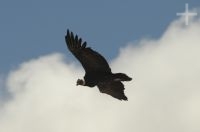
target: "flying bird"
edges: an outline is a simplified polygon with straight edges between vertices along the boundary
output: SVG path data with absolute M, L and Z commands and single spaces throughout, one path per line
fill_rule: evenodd
M 82 39 L 68 30 L 67 29 L 67 33 L 65 37 L 65 40 L 68 48 L 75 57 L 79 60 L 83 67 L 85 71 L 85 75 L 83 79 L 78 79 L 76 85 L 79 85 L 91 87 L 97 86 L 98 87 L 100 92 L 103 93 L 110 95 L 115 98 L 119 99 L 120 100 L 128 100 L 124 93 L 124 89 L 125 89 L 123 84 L 122 81 L 130 81 L 133 79 L 132 78 L 123 73 L 112 73 L 111 68 L 110 68 L 108 63 L 104 57 L 100 54 L 89 47 L 87 47 L 87 45 L 86 41 L 82 41 Z

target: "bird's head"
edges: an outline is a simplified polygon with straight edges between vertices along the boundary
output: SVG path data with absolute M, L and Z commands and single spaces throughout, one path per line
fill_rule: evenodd
M 82 79 L 78 79 L 77 81 L 77 85 L 76 83 L 77 87 L 79 85 L 83 85 L 84 86 L 85 85 L 85 81 Z

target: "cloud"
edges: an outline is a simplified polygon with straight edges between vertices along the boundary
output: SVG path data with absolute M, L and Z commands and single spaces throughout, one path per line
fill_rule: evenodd
M 4 86 L 3 85 L 4 83 L 2 75 L 0 75 L 0 105 L 1 103 L 1 98 L 3 95 L 3 88 Z
M 4 84 L 5 80 L 5 76 L 3 74 L 1 75 L 0 73 L 0 109 L 1 107 L 4 103 L 4 101 L 7 101 L 5 100 L 9 98 L 8 94 L 6 90 L 5 83 Z
M 133 77 L 133 81 L 129 83 L 125 83 L 126 88 L 125 92 L 129 99 L 127 102 L 117 100 L 107 95 L 99 93 L 97 88 L 80 87 L 75 86 L 77 78 L 81 78 L 84 74 L 83 70 L 80 66 L 72 62 L 66 62 L 67 58 L 63 55 L 59 53 L 52 54 L 33 59 L 20 65 L 18 69 L 11 71 L 6 80 L 6 87 L 11 97 L 8 101 L 4 102 L 4 105 L 0 107 L 0 132 L 64 132 L 68 131 L 79 132 L 120 132 L 122 131 L 131 132 L 135 131 L 140 132 L 196 132 L 200 131 L 199 121 L 200 123 L 200 85 L 199 81 L 200 75 L 200 63 L 199 59 L 200 53 L 200 23 L 199 19 L 193 20 L 188 27 L 184 27 L 182 19 L 178 19 L 170 24 L 161 38 L 156 40 L 150 39 L 144 39 L 137 43 L 130 43 L 125 47 L 121 49 L 118 57 L 111 62 L 111 66 L 114 72 L 124 72 Z

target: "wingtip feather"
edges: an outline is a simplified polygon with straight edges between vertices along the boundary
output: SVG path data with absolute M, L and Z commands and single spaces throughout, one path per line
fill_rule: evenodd
M 84 49 L 82 48 L 86 48 L 87 44 L 85 41 L 84 43 L 83 43 L 81 48 Z

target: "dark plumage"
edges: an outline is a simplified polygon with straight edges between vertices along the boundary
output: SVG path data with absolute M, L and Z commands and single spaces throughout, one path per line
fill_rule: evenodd
M 80 38 L 76 35 L 74 37 L 74 34 L 68 30 L 67 31 L 67 35 L 65 36 L 65 40 L 68 48 L 71 52 L 80 62 L 85 70 L 85 73 L 84 80 L 80 79 L 77 80 L 77 85 L 80 85 L 92 87 L 96 86 L 98 87 L 100 92 L 108 94 L 120 100 L 127 100 L 127 98 L 124 93 L 124 86 L 121 81 L 131 81 L 132 79 L 125 74 L 123 73 L 112 73 L 110 68 L 107 62 L 103 56 L 102 56 L 97 52 L 88 47 L 86 42 L 82 42 L 82 39 Z

